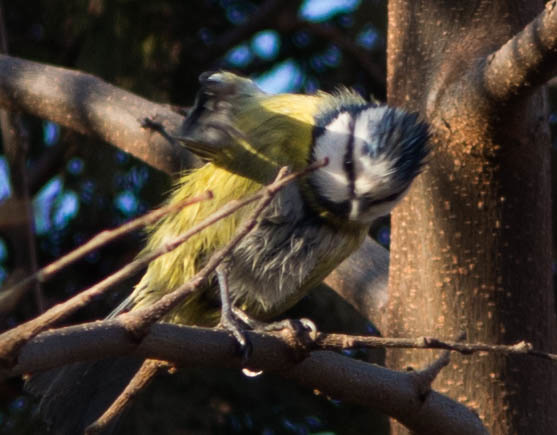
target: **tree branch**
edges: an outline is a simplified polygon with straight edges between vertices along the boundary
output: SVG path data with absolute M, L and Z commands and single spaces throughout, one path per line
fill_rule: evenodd
M 295 335 L 282 332 L 265 334 L 247 331 L 247 335 L 254 348 L 247 365 L 254 370 L 277 372 L 285 377 L 339 399 L 375 408 L 391 416 L 418 433 L 437 434 L 481 434 L 486 433 L 477 415 L 465 407 L 430 389 L 431 382 L 448 362 L 448 351 L 443 353 L 434 363 L 419 371 L 399 372 L 348 358 L 323 349 L 341 350 L 354 347 L 446 349 L 463 353 L 482 352 L 531 355 L 557 361 L 557 355 L 534 351 L 531 345 L 520 343 L 513 345 L 492 345 L 480 343 L 462 343 L 422 337 L 412 338 L 355 337 L 339 334 L 316 333 L 312 341 L 302 340 L 306 350 L 301 354 L 301 346 Z M 226 331 L 161 323 L 154 323 L 140 341 L 130 333 L 126 318 L 122 316 L 114 319 L 68 327 L 44 332 L 27 343 L 19 350 L 16 367 L 0 372 L 0 377 L 14 376 L 24 373 L 40 371 L 79 361 L 128 355 L 171 362 L 179 366 L 200 366 L 238 368 L 245 363 L 237 353 L 236 342 Z M 130 387 L 128 393 L 136 391 L 148 377 L 143 377 Z
M 555 73 L 557 66 L 557 0 L 552 0 L 546 4 L 544 11 L 521 31 L 495 52 L 488 56 L 480 74 L 481 85 L 488 94 L 488 98 L 499 103 L 517 99 L 526 95 L 549 80 Z
M 92 75 L 68 69 L 41 64 L 0 54 L 0 105 L 8 110 L 21 111 L 49 120 L 84 134 L 96 136 L 139 158 L 154 167 L 168 173 L 174 173 L 183 168 L 193 166 L 195 159 L 183 148 L 175 147 L 157 133 L 141 128 L 139 120 L 149 116 L 164 124 L 170 133 L 178 135 L 183 117 L 166 106 L 151 102 L 107 83 Z
M 349 257 L 334 270 L 323 282 L 330 287 L 343 298 L 349 302 L 360 314 L 371 321 L 381 330 L 382 326 L 382 310 L 388 300 L 388 283 L 389 251 L 368 236 L 357 252 Z
M 248 362 L 249 367 L 255 370 L 274 372 L 335 398 L 372 407 L 392 416 L 411 429 L 419 433 L 438 434 L 486 434 L 478 417 L 467 408 L 434 391 L 423 398 L 414 378 L 415 372 L 399 372 L 356 360 L 328 351 L 312 351 L 300 362 L 300 349 L 298 345 L 287 340 L 280 334 L 261 334 L 248 331 L 247 335 L 253 346 L 253 352 Z M 53 368 L 65 363 L 97 359 L 99 355 L 110 357 L 129 355 L 172 362 L 179 366 L 242 367 L 242 358 L 237 354 L 236 342 L 227 332 L 193 327 L 187 327 L 161 323 L 153 324 L 140 342 L 130 335 L 124 319 L 120 318 L 69 327 L 42 333 L 20 349 L 17 366 L 2 375 L 15 375 Z

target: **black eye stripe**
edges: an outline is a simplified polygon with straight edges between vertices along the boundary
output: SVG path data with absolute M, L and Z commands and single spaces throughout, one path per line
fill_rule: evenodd
M 343 160 L 343 164 L 347 177 L 349 183 L 348 190 L 350 199 L 354 197 L 355 183 L 354 155 L 354 140 L 355 118 L 352 116 L 350 116 L 349 127 L 349 134 L 348 141 L 346 145 L 346 149 Z

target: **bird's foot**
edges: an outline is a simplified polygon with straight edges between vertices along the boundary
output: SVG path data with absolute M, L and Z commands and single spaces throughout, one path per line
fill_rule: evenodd
M 235 339 L 239 346 L 242 359 L 244 363 L 248 360 L 252 353 L 253 347 L 245 331 L 251 328 L 251 326 L 235 313 L 239 310 L 234 309 L 234 312 L 227 310 L 221 312 L 219 327 L 229 332 Z

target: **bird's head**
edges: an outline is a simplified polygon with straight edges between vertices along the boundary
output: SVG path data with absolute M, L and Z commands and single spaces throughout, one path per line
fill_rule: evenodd
M 415 177 L 420 173 L 428 153 L 429 127 L 415 114 L 411 114 L 399 109 L 369 104 L 361 105 L 339 106 L 319 120 L 314 130 L 314 144 L 312 152 L 312 161 L 328 158 L 329 164 L 311 173 L 308 180 L 318 205 L 336 217 L 363 224 L 371 223 L 375 218 L 388 214 L 406 193 Z

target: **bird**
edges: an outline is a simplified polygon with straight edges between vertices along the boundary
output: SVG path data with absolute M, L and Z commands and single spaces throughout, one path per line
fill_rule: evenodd
M 355 91 L 342 86 L 332 93 L 320 91 L 311 95 L 287 93 L 270 94 L 263 91 L 249 78 L 222 70 L 203 73 L 200 77 L 200 90 L 176 140 L 203 160 L 203 166 L 185 172 L 176 183 L 168 202 L 177 203 L 206 190 L 213 191 L 213 200 L 200 202 L 168 215 L 149 228 L 144 252 L 149 252 L 185 232 L 230 201 L 247 197 L 273 181 L 282 167 L 298 172 L 312 164 L 326 159 L 327 163 L 289 184 L 278 193 L 258 220 L 255 228 L 231 251 L 219 273 L 225 274 L 231 306 L 257 321 L 268 322 L 294 305 L 362 244 L 374 219 L 389 213 L 406 195 L 413 181 L 424 168 L 430 149 L 428 124 L 416 113 L 365 99 Z M 207 261 L 211 254 L 226 245 L 256 205 L 243 208 L 197 234 L 176 249 L 154 260 L 132 292 L 111 315 L 149 306 L 190 279 Z M 181 324 L 214 327 L 221 319 L 222 276 L 215 272 L 194 294 L 164 316 L 163 321 Z M 68 413 L 59 409 L 68 400 L 53 383 L 71 385 L 70 372 L 83 383 L 82 372 L 94 373 L 88 362 L 64 371 L 30 381 L 30 390 L 41 396 L 41 409 L 53 425 L 60 424 Z M 101 406 L 83 416 L 85 426 L 97 417 Z M 76 410 L 73 416 L 76 420 L 81 414 Z M 92 400 L 88 391 L 87 402 Z
M 280 192 L 254 231 L 233 252 L 227 261 L 228 265 L 231 303 L 256 320 L 268 320 L 287 310 L 327 276 L 330 272 L 362 243 L 374 219 L 387 214 L 404 196 L 423 166 L 428 152 L 428 127 L 418 116 L 399 109 L 367 102 L 356 92 L 343 88 L 332 94 L 321 92 L 314 95 L 265 93 L 251 80 L 226 71 L 204 73 L 200 78 L 201 88 L 192 111 L 184 123 L 181 142 L 191 151 L 208 162 L 202 167 L 186 173 L 179 181 L 170 199 L 170 203 L 181 201 L 209 188 L 215 196 L 212 201 L 200 203 L 168 216 L 152 228 L 145 250 L 150 251 L 197 224 L 231 200 L 244 198 L 272 181 L 284 165 L 297 172 L 318 160 L 328 158 L 328 164 Z M 252 209 L 247 207 L 195 236 L 177 249 L 152 262 L 132 294 L 116 312 L 148 306 L 195 274 L 210 254 L 225 245 Z M 213 280 L 170 314 L 166 319 L 175 323 L 213 326 L 218 322 L 220 306 L 217 279 Z

